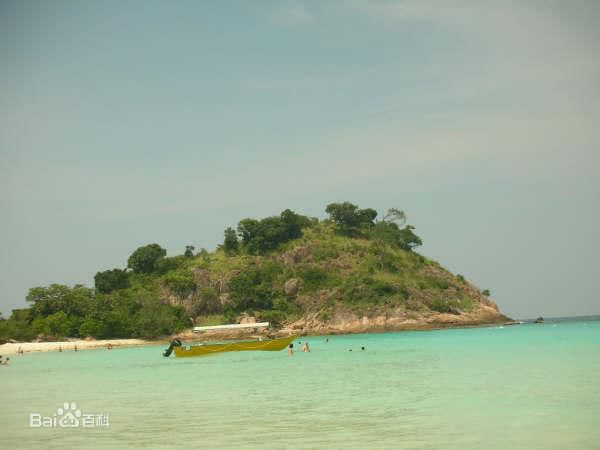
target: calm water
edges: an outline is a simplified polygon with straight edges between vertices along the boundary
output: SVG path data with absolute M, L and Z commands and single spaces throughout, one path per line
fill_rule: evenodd
M 37 354 L 13 358 L 13 365 L 0 368 L 2 395 L 0 448 L 162 447 L 225 448 L 284 448 L 529 449 L 600 449 L 600 321 L 589 320 L 488 328 L 343 336 L 307 338 L 314 351 L 289 358 L 285 352 L 250 352 L 189 359 L 162 358 L 158 347 Z M 83 413 L 109 414 L 109 428 L 29 428 L 29 413 L 36 412 L 50 417 L 66 401 L 76 402 Z

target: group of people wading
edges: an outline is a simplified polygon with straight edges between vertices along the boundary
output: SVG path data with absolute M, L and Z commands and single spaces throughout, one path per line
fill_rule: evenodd
M 293 356 L 294 352 L 294 344 L 292 343 L 290 343 L 288 347 L 288 354 L 289 356 Z M 308 342 L 305 341 L 302 347 L 302 352 L 310 352 L 310 347 L 308 343 Z M 298 344 L 302 344 L 301 340 Z

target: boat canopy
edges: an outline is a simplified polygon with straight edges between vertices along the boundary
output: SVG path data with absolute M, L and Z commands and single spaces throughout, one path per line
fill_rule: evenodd
M 269 322 L 262 322 L 258 323 L 233 324 L 222 325 L 194 327 L 193 332 L 199 332 L 213 330 L 241 329 L 250 328 L 261 328 L 269 326 Z

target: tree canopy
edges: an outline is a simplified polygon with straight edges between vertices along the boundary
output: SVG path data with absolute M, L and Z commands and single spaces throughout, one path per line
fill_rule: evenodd
M 94 278 L 95 286 L 96 290 L 101 293 L 108 293 L 114 290 L 129 287 L 129 274 L 124 270 L 114 268 L 116 269 L 108 270 L 101 272 L 97 272 Z
M 257 219 L 247 218 L 240 221 L 237 227 L 237 233 L 241 241 L 241 248 L 248 253 L 258 255 L 262 254 L 275 249 L 280 245 L 291 240 L 301 237 L 303 228 L 310 226 L 311 222 L 309 218 L 298 214 L 286 208 L 279 216 L 273 216 L 258 220 Z M 231 253 L 237 250 L 238 246 L 236 245 L 237 239 L 232 233 L 232 229 L 228 228 L 225 232 L 225 240 L 223 246 L 226 253 Z
M 224 252 L 228 255 L 236 254 L 239 250 L 239 243 L 237 235 L 234 229 L 230 227 L 227 227 L 224 233 L 224 239 L 223 246 Z
M 128 260 L 128 267 L 137 273 L 153 273 L 157 268 L 157 263 L 166 256 L 166 250 L 161 247 L 158 244 L 155 243 L 140 247 L 134 251 Z
M 150 292 L 135 290 L 129 288 L 116 290 L 111 295 L 105 295 L 80 285 L 72 287 L 56 284 L 45 287 L 37 287 L 30 289 L 26 299 L 33 305 L 28 309 L 15 310 L 9 320 L 0 321 L 0 340 L 10 338 L 22 340 L 30 340 L 40 335 L 53 338 L 92 336 L 96 338 L 127 337 L 154 337 L 171 333 L 185 327 L 188 321 L 182 308 L 164 304 Z
M 350 236 L 360 235 L 364 231 L 371 228 L 374 224 L 374 221 L 377 216 L 377 211 L 371 208 L 359 209 L 358 206 L 347 201 L 342 203 L 332 203 L 326 206 L 326 212 L 330 218 L 337 226 L 341 233 Z

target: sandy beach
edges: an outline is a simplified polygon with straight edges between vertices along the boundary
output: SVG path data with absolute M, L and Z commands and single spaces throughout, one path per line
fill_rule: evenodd
M 44 342 L 7 343 L 0 345 L 0 355 L 9 355 L 18 354 L 20 348 L 25 353 L 56 351 L 74 351 L 76 346 L 77 351 L 84 350 L 106 348 L 110 345 L 112 348 L 138 346 L 149 345 L 157 342 L 139 339 L 112 339 L 110 340 L 72 340 L 66 341 Z

